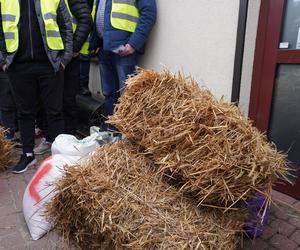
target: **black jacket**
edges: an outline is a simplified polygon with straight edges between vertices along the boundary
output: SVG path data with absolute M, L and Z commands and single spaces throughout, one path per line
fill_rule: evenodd
M 44 47 L 43 40 L 40 30 L 39 24 L 35 9 L 34 2 L 31 0 L 21 0 L 20 3 L 20 10 L 19 31 L 19 45 L 18 50 L 14 59 L 14 63 L 38 62 L 49 62 L 46 52 Z
M 34 0 L 34 4 L 36 13 L 38 19 L 40 30 L 42 36 L 44 48 L 48 58 L 52 65 L 55 71 L 59 70 L 61 63 L 65 65 L 69 63 L 72 58 L 73 54 L 73 42 L 72 21 L 70 15 L 66 6 L 64 0 L 60 0 L 59 5 L 57 11 L 57 21 L 62 39 L 64 44 L 64 50 L 51 50 L 47 45 L 46 37 L 46 33 L 42 16 L 41 9 L 40 0 Z M 0 53 L 0 65 L 6 64 L 8 66 L 12 64 L 17 53 L 17 51 L 13 53 L 7 53 L 6 48 L 2 48 L 3 49 Z M 0 25 L 0 43 L 5 45 L 3 32 L 2 25 Z M 0 14 L 0 24 L 2 23 L 1 16 Z M 1 2 L 0 5 L 0 13 L 2 13 L 1 8 Z
M 77 27 L 73 38 L 73 51 L 77 53 L 78 52 L 80 51 L 83 45 L 87 39 L 89 34 L 90 34 L 92 27 L 93 24 L 91 14 L 91 9 L 88 4 L 87 0 L 68 0 L 70 10 L 75 18 L 77 23 Z
M 95 0 L 87 0 L 88 3 L 90 8 L 92 9 L 94 1 Z

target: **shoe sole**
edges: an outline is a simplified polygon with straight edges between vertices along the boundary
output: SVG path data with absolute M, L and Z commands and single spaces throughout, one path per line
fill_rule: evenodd
M 51 149 L 47 149 L 47 150 L 36 152 L 34 150 L 34 154 L 37 155 L 42 155 L 43 154 L 51 151 Z
M 18 171 L 12 171 L 12 173 L 17 174 L 23 173 L 27 171 L 29 167 L 34 166 L 36 165 L 37 161 L 35 158 L 34 160 L 27 165 L 26 168 L 22 169 L 24 170 Z

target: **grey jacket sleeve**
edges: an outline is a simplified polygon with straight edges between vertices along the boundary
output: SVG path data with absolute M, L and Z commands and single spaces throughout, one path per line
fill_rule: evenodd
M 64 0 L 60 0 L 59 6 L 57 12 L 57 20 L 60 31 L 61 36 L 63 40 L 64 46 L 64 52 L 63 54 L 61 63 L 65 66 L 70 62 L 73 56 L 73 38 L 72 21 L 71 17 L 67 8 L 65 4 Z

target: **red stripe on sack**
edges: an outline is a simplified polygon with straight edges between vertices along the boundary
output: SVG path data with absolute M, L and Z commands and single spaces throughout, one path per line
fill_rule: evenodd
M 29 193 L 32 198 L 37 202 L 38 202 L 42 199 L 41 198 L 37 189 L 36 188 L 40 181 L 51 169 L 53 166 L 47 162 L 53 158 L 50 156 L 44 161 L 38 169 L 38 171 L 35 175 L 34 179 L 32 179 L 29 185 Z

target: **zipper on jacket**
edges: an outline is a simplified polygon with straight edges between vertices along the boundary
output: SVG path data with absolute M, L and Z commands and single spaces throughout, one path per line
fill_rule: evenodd
M 33 49 L 32 34 L 31 16 L 31 0 L 28 0 L 28 13 L 29 23 L 28 21 L 29 25 L 29 29 L 30 43 L 30 48 L 31 58 L 34 59 Z

